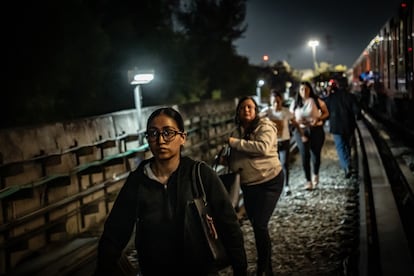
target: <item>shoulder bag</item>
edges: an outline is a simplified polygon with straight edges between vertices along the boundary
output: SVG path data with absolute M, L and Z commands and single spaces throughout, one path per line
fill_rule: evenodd
M 238 209 L 240 201 L 241 194 L 240 181 L 240 170 L 234 172 L 230 171 L 228 164 L 228 160 L 230 153 L 231 148 L 227 145 L 224 145 L 215 158 L 212 168 L 216 171 L 224 185 L 228 193 L 232 206 L 236 209 Z M 220 164 L 223 159 L 225 162 L 225 166 Z
M 217 270 L 222 269 L 230 265 L 230 263 L 225 249 L 220 239 L 220 235 L 217 231 L 214 221 L 214 217 L 207 201 L 201 176 L 200 171 L 201 162 L 197 162 L 193 167 L 192 172 L 192 187 L 194 197 L 192 201 L 188 202 L 185 217 L 185 241 L 187 245 L 188 252 L 193 252 L 191 259 L 193 259 L 194 263 L 203 266 L 207 265 Z

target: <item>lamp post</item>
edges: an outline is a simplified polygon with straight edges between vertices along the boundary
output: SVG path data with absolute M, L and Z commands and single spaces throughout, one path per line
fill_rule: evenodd
M 261 88 L 264 84 L 265 83 L 264 80 L 260 79 L 259 81 L 258 79 L 256 90 L 257 103 L 260 105 L 261 103 Z
M 312 49 L 313 60 L 315 69 L 316 72 L 318 69 L 318 65 L 316 59 L 316 48 L 319 44 L 319 41 L 317 40 L 310 40 L 308 43 L 308 47 L 309 45 Z
M 134 92 L 134 98 L 136 111 L 138 127 L 138 131 L 140 130 L 142 125 L 141 121 L 142 115 L 142 96 L 141 89 L 140 85 L 149 83 L 150 82 L 154 79 L 154 72 L 152 71 L 134 71 L 134 74 L 132 79 L 130 82 L 131 85 L 135 85 Z

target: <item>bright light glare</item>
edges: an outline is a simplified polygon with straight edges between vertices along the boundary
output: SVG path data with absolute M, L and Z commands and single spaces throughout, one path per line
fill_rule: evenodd
M 319 41 L 315 40 L 312 40 L 308 42 L 308 46 L 313 47 L 311 48 L 315 47 L 319 45 Z
M 264 84 L 264 80 L 259 80 L 257 84 L 259 87 L 263 86 Z
M 134 80 L 130 83 L 133 84 L 146 84 L 150 82 L 154 79 L 154 74 L 150 73 L 143 73 L 141 74 L 137 74 L 134 76 Z

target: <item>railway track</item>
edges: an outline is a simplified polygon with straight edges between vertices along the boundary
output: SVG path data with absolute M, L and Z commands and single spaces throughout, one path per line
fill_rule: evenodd
M 397 162 L 398 156 L 392 153 L 389 147 L 384 141 L 383 137 L 389 137 L 385 129 L 380 124 L 366 113 L 364 123 L 359 122 L 357 141 L 360 148 L 359 164 L 360 184 L 360 252 L 359 267 L 360 275 L 414 275 L 413 246 L 413 219 L 412 215 L 414 211 L 412 192 L 406 184 L 407 180 L 400 168 L 403 164 Z M 405 187 L 404 192 L 405 197 L 401 197 L 401 187 Z
M 399 259 L 401 265 L 394 265 L 388 268 L 390 274 L 395 268 L 404 267 L 404 263 L 410 264 L 412 275 L 414 275 L 414 271 L 412 263 L 414 262 L 414 177 L 414 171 L 412 166 L 414 161 L 414 133 L 410 130 L 399 124 L 388 120 L 382 116 L 372 114 L 365 114 L 365 124 L 372 134 L 373 141 L 378 149 L 378 154 L 383 166 L 382 178 L 377 181 L 379 184 L 370 183 L 371 191 L 373 195 L 377 194 L 377 197 L 384 196 L 389 194 L 389 199 L 376 200 L 375 205 L 376 231 L 374 236 L 380 244 L 381 240 L 381 231 L 383 235 L 390 235 L 385 229 L 390 228 L 388 232 L 392 233 L 402 232 L 391 239 L 390 244 L 395 247 L 396 254 L 386 254 L 387 262 L 394 258 Z M 388 218 L 381 223 L 378 218 Z M 382 239 L 389 239 L 392 237 L 383 237 Z M 370 176 L 371 183 L 374 178 Z M 389 207 L 392 203 L 395 206 Z

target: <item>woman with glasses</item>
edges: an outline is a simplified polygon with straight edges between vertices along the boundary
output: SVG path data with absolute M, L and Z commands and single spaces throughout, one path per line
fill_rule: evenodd
M 187 135 L 184 130 L 184 123 L 180 114 L 172 108 L 159 108 L 151 114 L 147 122 L 147 128 L 146 137 L 153 156 L 141 162 L 136 170 L 130 174 L 120 192 L 105 223 L 104 230 L 99 242 L 96 275 L 114 275 L 117 268 L 117 263 L 136 226 L 135 237 L 135 245 L 137 252 L 141 275 L 209 275 L 214 271 L 213 265 L 206 259 L 199 260 L 203 252 L 193 252 L 188 244 L 184 234 L 185 212 L 186 206 L 194 197 L 192 189 L 192 169 L 196 161 L 190 158 L 181 155 L 181 150 L 185 143 Z M 247 263 L 242 232 L 237 217 L 222 183 L 214 171 L 208 165 L 202 165 L 200 173 L 208 202 L 213 211 L 215 226 L 223 242 L 232 265 L 234 275 L 246 275 Z
M 275 124 L 266 117 L 260 118 L 257 104 L 252 97 L 243 97 L 240 100 L 236 109 L 235 121 L 237 128 L 231 135 L 228 140 L 230 147 L 230 156 L 228 160 L 230 169 L 235 172 L 241 169 L 240 179 L 246 213 L 252 225 L 255 238 L 257 253 L 257 275 L 273 275 L 272 268 L 271 253 L 272 247 L 268 229 L 268 223 L 283 189 L 283 173 L 281 164 L 278 157 L 277 146 L 277 129 Z

